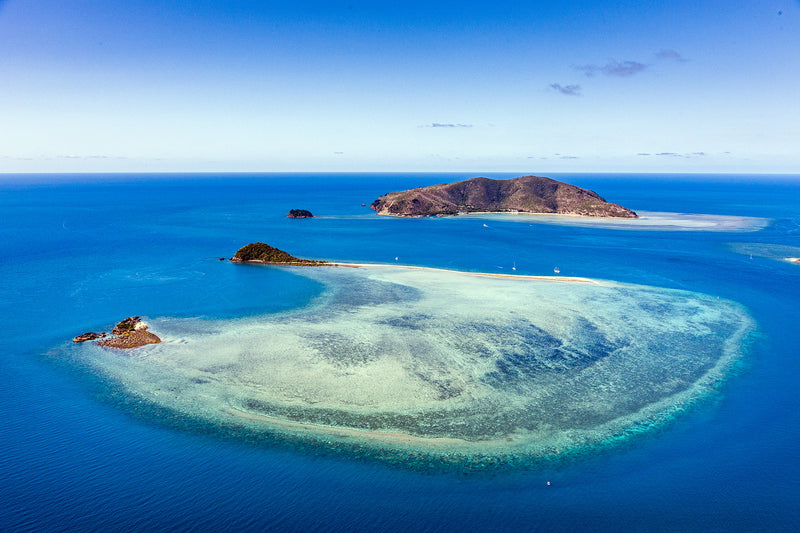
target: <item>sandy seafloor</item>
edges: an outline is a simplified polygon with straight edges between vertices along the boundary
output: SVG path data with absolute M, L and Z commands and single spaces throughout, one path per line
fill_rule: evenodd
M 363 206 L 388 191 L 476 176 L 460 175 L 5 176 L 0 182 L 5 223 L 0 234 L 0 308 L 7 338 L 2 351 L 0 446 L 0 530 L 194 529 L 361 530 L 551 529 L 560 530 L 793 530 L 798 525 L 798 424 L 796 307 L 800 266 L 784 259 L 800 256 L 800 179 L 783 176 L 558 176 L 644 214 L 637 222 L 490 214 L 428 219 L 379 218 Z M 392 266 L 309 271 L 223 262 L 240 246 L 258 239 L 304 257 Z M 80 332 L 104 329 L 130 314 L 142 315 L 165 342 L 122 354 L 67 341 Z M 590 278 L 598 283 L 570 283 L 471 276 L 443 271 Z M 320 219 L 285 219 L 289 208 L 310 209 Z M 339 423 L 351 424 L 350 434 L 312 428 Z M 384 437 L 397 432 L 405 445 Z M 394 264 L 438 269 L 397 269 Z

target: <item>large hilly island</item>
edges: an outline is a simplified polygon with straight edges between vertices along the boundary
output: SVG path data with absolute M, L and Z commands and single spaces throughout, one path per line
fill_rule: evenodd
M 602 217 L 637 218 L 637 214 L 629 209 L 607 201 L 594 192 L 566 183 L 540 176 L 525 176 L 512 179 L 500 180 L 478 177 L 459 182 L 433 185 L 399 192 L 392 192 L 380 197 L 370 205 L 379 215 L 419 217 L 476 212 L 509 212 L 561 214 Z

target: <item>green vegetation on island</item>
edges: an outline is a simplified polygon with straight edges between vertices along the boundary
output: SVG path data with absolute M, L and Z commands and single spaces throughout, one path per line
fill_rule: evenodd
M 311 266 L 324 265 L 329 263 L 325 261 L 302 259 L 293 256 L 286 252 L 262 242 L 255 242 L 247 245 L 239 249 L 231 260 L 234 262 L 256 262 L 274 264 L 283 264 L 292 265 Z
M 134 331 L 141 322 L 140 317 L 138 316 L 133 316 L 125 319 L 116 324 L 112 331 L 112 334 L 120 335 Z

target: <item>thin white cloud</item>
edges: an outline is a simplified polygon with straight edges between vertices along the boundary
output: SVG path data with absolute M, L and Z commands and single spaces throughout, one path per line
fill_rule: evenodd
M 85 155 L 65 154 L 61 154 L 63 155 L 58 155 L 53 158 L 45 158 L 48 159 L 65 159 L 88 160 L 118 160 L 127 159 L 126 157 L 120 156 L 98 155 Z
M 650 153 L 642 152 L 635 154 L 638 156 L 651 156 L 664 157 L 687 158 L 704 157 L 707 153 L 700 151 L 695 152 L 685 153 L 670 152 L 666 152 Z
M 429 125 L 423 127 L 438 128 L 472 128 L 473 126 L 472 124 L 456 123 L 442 123 L 434 122 Z

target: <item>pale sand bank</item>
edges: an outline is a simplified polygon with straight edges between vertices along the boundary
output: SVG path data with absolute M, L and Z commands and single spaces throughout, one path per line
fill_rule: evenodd
M 770 224 L 770 219 L 754 217 L 664 212 L 650 212 L 638 211 L 639 218 L 586 217 L 560 214 L 505 213 L 471 213 L 463 215 L 464 218 L 475 218 L 487 220 L 551 224 L 571 226 L 586 226 L 615 229 L 666 231 L 696 231 L 749 232 L 761 230 Z
M 372 263 L 330 263 L 325 266 L 333 266 L 357 268 L 391 268 L 411 270 L 417 270 L 433 272 L 458 274 L 508 279 L 524 279 L 548 281 L 568 282 L 591 283 L 597 284 L 599 281 L 591 278 L 564 276 L 548 276 L 526 275 L 507 274 L 464 271 L 431 267 L 426 267 L 405 265 Z

